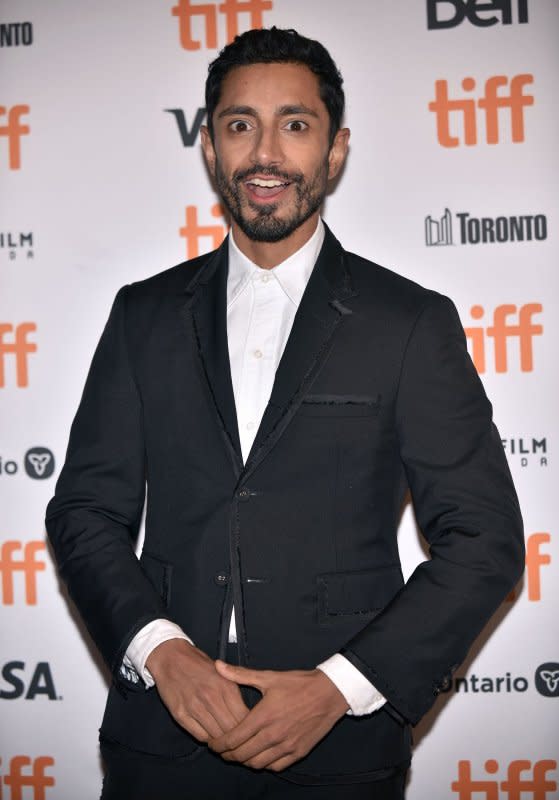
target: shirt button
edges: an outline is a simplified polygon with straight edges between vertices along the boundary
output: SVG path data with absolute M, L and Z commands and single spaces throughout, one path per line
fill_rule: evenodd
M 248 430 L 252 430 L 255 426 L 255 423 L 253 422 L 248 422 L 246 426 L 246 427 Z
M 270 280 L 270 276 L 267 274 L 263 274 L 261 277 L 261 281 L 264 283 L 266 283 Z
M 253 354 L 255 358 L 259 359 L 262 358 L 263 354 L 261 350 L 257 349 L 258 350 L 255 350 Z

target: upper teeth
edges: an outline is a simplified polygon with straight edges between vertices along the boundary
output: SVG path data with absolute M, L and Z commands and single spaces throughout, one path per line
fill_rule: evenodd
M 260 178 L 254 178 L 249 181 L 253 184 L 262 187 L 270 188 L 280 186 L 284 184 L 280 181 L 272 179 L 268 180 L 258 179 Z

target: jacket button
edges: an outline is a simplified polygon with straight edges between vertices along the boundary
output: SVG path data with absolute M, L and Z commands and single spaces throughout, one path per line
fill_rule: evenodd
M 222 586 L 226 585 L 228 583 L 229 579 L 228 575 L 227 575 L 223 573 L 218 573 L 214 576 L 214 580 L 217 585 Z
M 238 491 L 237 496 L 239 499 L 243 500 L 247 500 L 250 496 L 250 492 L 248 488 L 244 487 Z
M 450 678 L 446 675 L 441 682 L 441 688 L 444 692 L 450 688 L 451 682 Z

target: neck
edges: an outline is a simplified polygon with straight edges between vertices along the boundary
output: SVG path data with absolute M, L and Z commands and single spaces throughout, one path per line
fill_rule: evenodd
M 312 236 L 316 230 L 320 213 L 317 211 L 287 237 L 277 242 L 261 242 L 250 239 L 239 227 L 236 223 L 232 221 L 232 230 L 235 242 L 241 252 L 254 263 L 263 269 L 271 269 L 284 261 L 300 249 Z

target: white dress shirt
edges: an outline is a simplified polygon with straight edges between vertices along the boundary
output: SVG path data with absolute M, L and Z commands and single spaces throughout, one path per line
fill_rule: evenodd
M 227 329 L 230 364 L 242 456 L 246 461 L 270 396 L 277 368 L 292 327 L 295 315 L 324 240 L 324 224 L 319 220 L 315 233 L 297 252 L 272 269 L 262 269 L 248 259 L 238 248 L 231 232 L 229 236 L 229 269 L 227 281 Z M 373 712 L 384 704 L 385 699 L 355 666 L 338 652 L 316 667 L 330 678 L 344 696 L 350 707 L 350 714 L 361 715 Z M 156 646 L 172 638 L 180 638 L 193 643 L 180 627 L 167 620 L 154 620 L 139 631 L 127 649 L 122 666 L 123 674 L 135 681 L 139 675 L 148 688 L 155 683 L 145 665 L 146 659 Z M 232 613 L 229 632 L 229 642 L 236 642 L 235 617 Z

